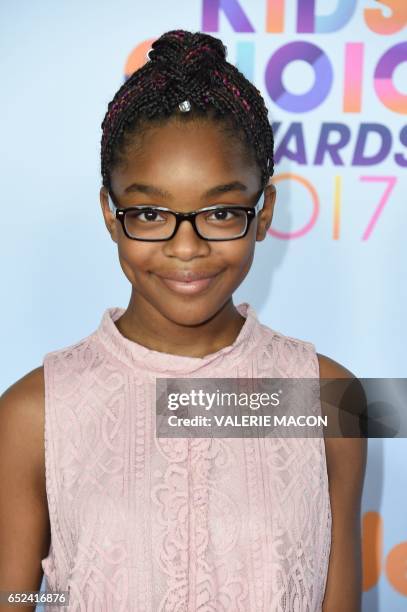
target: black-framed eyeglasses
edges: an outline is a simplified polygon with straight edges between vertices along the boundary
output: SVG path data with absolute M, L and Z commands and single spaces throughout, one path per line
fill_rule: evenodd
M 185 213 L 174 211 L 165 207 L 147 205 L 137 206 L 131 206 L 126 208 L 118 207 L 112 199 L 112 195 L 108 192 L 109 207 L 111 211 L 121 223 L 124 233 L 129 239 L 144 241 L 168 241 L 174 237 L 182 221 L 190 221 L 197 235 L 204 240 L 215 241 L 235 240 L 246 236 L 252 221 L 264 205 L 264 193 L 262 189 L 255 205 L 251 207 L 232 205 L 216 205 Z

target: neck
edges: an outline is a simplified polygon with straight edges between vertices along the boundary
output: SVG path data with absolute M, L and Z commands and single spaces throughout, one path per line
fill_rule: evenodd
M 167 318 L 142 297 L 133 290 L 128 307 L 121 317 L 115 321 L 115 325 L 123 336 L 152 350 L 175 355 L 194 357 L 203 357 L 232 344 L 236 339 L 245 321 L 245 317 L 241 315 L 233 303 L 232 298 L 225 303 L 219 311 L 204 322 L 192 326 L 182 325 Z

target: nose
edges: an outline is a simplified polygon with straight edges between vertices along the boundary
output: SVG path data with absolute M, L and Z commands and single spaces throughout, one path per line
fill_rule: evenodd
M 198 256 L 203 256 L 207 255 L 210 249 L 209 242 L 199 237 L 195 231 L 191 221 L 186 219 L 182 220 L 174 237 L 170 240 L 164 242 L 164 251 L 166 255 L 173 256 L 186 261 Z

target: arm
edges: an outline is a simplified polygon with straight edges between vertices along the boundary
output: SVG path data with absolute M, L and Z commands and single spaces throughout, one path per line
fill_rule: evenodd
M 30 372 L 6 390 L 0 398 L 0 591 L 22 591 L 39 590 L 43 574 L 40 560 L 48 554 L 50 542 L 50 532 L 45 483 L 44 424 L 44 391 L 43 368 L 41 367 Z M 34 611 L 36 606 L 11 606 L 0 603 L 0 612 L 13 611 Z
M 332 541 L 326 588 L 322 612 L 361 612 L 362 587 L 361 528 L 361 498 L 366 464 L 367 442 L 366 438 L 341 438 L 325 438 L 325 443 L 332 517 Z M 355 378 L 353 374 L 336 362 L 322 355 L 318 355 L 320 370 L 320 378 Z

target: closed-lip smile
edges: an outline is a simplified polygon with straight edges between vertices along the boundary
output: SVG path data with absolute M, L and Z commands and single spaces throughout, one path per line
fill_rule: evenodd
M 192 294 L 199 293 L 207 289 L 220 272 L 213 273 L 194 271 L 173 271 L 161 274 L 157 274 L 158 277 L 168 288 L 177 293 L 181 293 L 190 295 Z
M 193 271 L 173 271 L 158 275 L 160 278 L 182 282 L 192 282 L 197 280 L 208 279 L 218 275 L 220 272 L 213 273 Z

